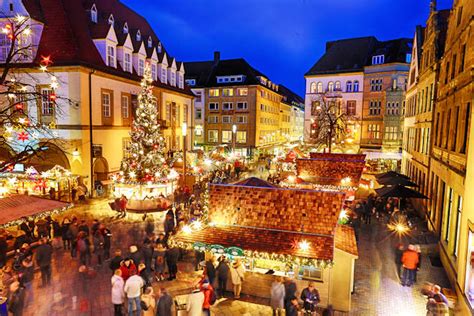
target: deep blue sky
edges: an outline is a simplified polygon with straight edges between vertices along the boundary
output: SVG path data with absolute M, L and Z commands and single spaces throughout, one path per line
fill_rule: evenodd
M 326 41 L 347 38 L 373 35 L 382 40 L 404 37 L 412 37 L 416 24 L 424 24 L 429 12 L 429 0 L 182 0 L 121 0 L 128 6 L 147 18 L 168 51 L 180 61 L 212 60 L 214 50 L 220 50 L 222 59 L 243 57 L 254 67 L 266 75 L 274 82 L 285 85 L 304 97 L 304 74 L 324 52 Z M 453 0 L 438 0 L 438 9 L 450 8 Z

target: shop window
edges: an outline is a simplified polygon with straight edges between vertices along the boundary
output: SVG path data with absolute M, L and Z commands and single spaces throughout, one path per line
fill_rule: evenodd
M 322 281 L 323 279 L 323 273 L 322 269 L 310 266 L 301 266 L 299 270 L 299 277 L 306 280 L 311 280 Z
M 218 130 L 209 130 L 208 133 L 208 141 L 212 143 L 214 143 L 218 142 Z
M 237 131 L 236 136 L 236 142 L 239 143 L 246 143 L 247 137 L 247 132 L 245 131 Z
M 223 130 L 222 133 L 222 143 L 230 143 L 232 140 L 232 131 L 228 130 Z

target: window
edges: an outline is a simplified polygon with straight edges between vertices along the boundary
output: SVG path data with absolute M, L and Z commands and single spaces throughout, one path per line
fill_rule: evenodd
M 369 115 L 380 115 L 381 111 L 381 101 L 377 101 L 371 100 L 369 103 Z
M 299 270 L 299 274 L 300 278 L 307 280 L 319 280 L 319 281 L 323 280 L 323 274 L 322 269 L 314 267 L 315 266 L 301 266 Z
M 227 124 L 232 123 L 232 117 L 228 115 L 224 115 L 223 117 L 222 115 L 222 122 L 223 124 Z
M 236 123 L 241 124 L 246 124 L 247 122 L 247 116 L 236 116 Z
M 210 104 L 209 102 L 208 108 L 209 106 L 209 110 L 214 111 L 219 110 L 219 103 L 215 102 L 211 102 Z
M 376 55 L 372 57 L 372 65 L 383 64 L 384 62 L 384 55 Z
M 124 34 L 128 34 L 129 30 L 127 22 L 125 22 L 123 26 L 123 32 Z
M 346 92 L 352 92 L 352 81 L 347 81 L 346 84 Z
M 129 53 L 125 53 L 124 56 L 124 70 L 127 72 L 132 72 L 131 65 L 131 54 Z
M 166 83 L 167 79 L 166 81 L 167 72 L 166 74 L 166 69 L 163 67 L 161 71 L 161 77 L 160 81 L 163 83 Z
M 398 128 L 395 126 L 387 126 L 386 128 L 385 126 L 385 131 L 384 138 L 387 140 L 397 140 L 398 138 Z
M 382 89 L 382 79 L 371 79 L 370 82 L 370 87 L 371 91 L 381 91 Z
M 209 89 L 209 97 L 218 97 L 219 95 L 219 89 Z
M 449 76 L 450 63 L 448 62 L 446 63 L 445 76 L 445 82 L 443 83 L 447 84 Z
M 130 152 L 131 142 L 131 138 L 122 138 L 122 147 L 123 157 L 126 158 L 130 158 L 131 156 Z
M 217 124 L 219 121 L 218 116 L 212 115 L 213 116 L 208 116 L 208 123 L 213 124 Z
M 208 133 L 208 141 L 212 143 L 214 143 L 218 142 L 218 130 L 209 130 Z
M 237 110 L 247 110 L 248 108 L 248 106 L 247 102 L 237 102 Z
M 202 92 L 200 91 L 193 91 L 195 96 L 195 102 L 199 102 L 198 103 L 202 102 Z
M 247 137 L 247 132 L 245 131 L 237 131 L 236 136 L 236 142 L 239 143 L 246 143 Z
M 191 86 L 195 86 L 196 84 L 196 80 L 194 79 L 186 79 L 185 81 L 187 85 Z
M 200 108 L 196 108 L 195 115 L 195 119 L 200 120 L 202 119 L 202 109 Z
M 452 61 L 451 74 L 451 80 L 455 78 L 454 77 L 456 72 L 456 63 L 457 55 L 455 54 L 454 53 Z
M 354 80 L 353 87 L 353 92 L 358 92 L 359 90 L 359 82 L 357 79 L 355 82 Z
M 153 80 L 156 80 L 157 72 L 157 68 L 156 64 L 153 63 L 151 66 L 151 75 Z
M 462 20 L 462 14 L 463 8 L 461 5 L 458 9 L 457 14 L 457 26 L 459 26 Z
M 42 88 L 41 91 L 41 110 L 42 116 L 52 116 L 54 113 L 54 102 L 51 98 L 52 93 L 53 95 L 53 90 L 48 88 Z
M 323 84 L 322 82 L 318 82 L 317 85 L 317 90 L 316 88 L 317 92 L 316 90 L 317 93 L 322 93 L 323 91 Z
M 115 67 L 115 48 L 112 46 L 107 46 L 107 65 L 113 67 Z
M 354 100 L 348 100 L 346 106 L 346 114 L 349 115 L 353 116 L 356 115 L 356 101 Z
M 369 139 L 379 139 L 380 137 L 380 125 L 374 124 L 369 124 L 368 127 L 368 135 Z
M 162 45 L 160 41 L 157 46 L 157 50 L 159 54 L 160 53 L 162 52 Z
M 318 115 L 319 112 L 321 108 L 320 103 L 320 101 L 313 101 L 311 105 L 311 115 L 314 116 Z
M 314 83 L 313 81 L 310 85 L 310 93 L 316 93 L 317 89 L 315 81 Z
M 108 92 L 102 92 L 102 116 L 106 118 L 110 118 L 112 114 L 111 99 L 111 94 Z
M 143 59 L 139 59 L 138 62 L 138 74 L 139 76 L 143 76 L 144 70 L 144 61 Z
M 243 96 L 247 96 L 248 94 L 248 88 L 239 88 L 238 91 L 238 95 Z
M 332 92 L 334 91 L 334 84 L 333 82 L 329 82 L 328 85 L 327 91 Z
M 229 88 L 231 89 L 223 89 L 222 92 L 222 96 L 233 96 L 233 89 Z
M 462 196 L 458 196 L 457 207 L 456 225 L 455 228 L 454 248 L 454 256 L 458 256 L 459 245 L 459 241 L 460 231 L 462 210 L 463 204 L 463 200 Z
M 111 14 L 108 19 L 108 24 L 110 25 L 114 25 L 114 18 L 112 14 Z
M 91 21 L 95 23 L 97 23 L 98 14 L 97 9 L 95 5 L 95 3 L 91 8 Z
M 453 119 L 454 123 L 453 133 L 451 137 L 451 151 L 456 151 L 457 139 L 457 126 L 459 122 L 458 121 L 459 116 L 460 108 L 459 106 L 456 106 Z M 448 122 L 449 126 L 451 125 L 450 122 Z
M 412 56 L 413 55 L 409 53 L 407 54 L 406 55 L 406 60 L 405 58 L 406 63 L 411 63 Z
M 469 134 L 470 114 L 471 109 L 470 108 L 471 103 L 467 103 L 466 107 L 464 123 L 463 140 L 462 147 L 461 145 L 460 153 L 465 154 L 467 146 Z
M 232 110 L 233 108 L 233 103 L 231 102 L 223 102 L 223 110 Z
M 223 130 L 222 133 L 222 143 L 230 143 L 232 140 L 232 131 L 228 130 Z
M 129 118 L 129 114 L 130 104 L 129 97 L 127 96 L 122 96 L 121 101 L 121 106 L 122 118 Z
M 147 42 L 149 48 L 151 48 L 153 46 L 153 42 L 151 36 L 149 36 Z
M 136 41 L 141 41 L 141 33 L 139 29 L 136 34 Z
M 465 56 L 466 52 L 466 44 L 464 44 L 461 49 L 461 55 L 460 60 L 459 73 L 463 71 L 464 71 Z
M 8 34 L 6 34 L 0 33 L 0 61 L 4 61 L 3 62 L 7 59 L 9 51 L 10 51 L 11 43 L 11 39 L 10 39 Z
M 447 203 L 448 203 L 446 211 L 446 219 L 445 234 L 444 238 L 447 243 L 449 240 L 450 224 L 452 207 L 453 203 L 453 189 L 449 187 L 448 190 L 448 199 Z
M 341 91 L 341 85 L 340 81 L 336 81 L 335 84 L 335 91 Z

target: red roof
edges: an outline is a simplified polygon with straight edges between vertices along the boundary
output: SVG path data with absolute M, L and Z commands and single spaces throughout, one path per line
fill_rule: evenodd
M 49 211 L 62 208 L 68 206 L 68 203 L 60 202 L 58 201 L 40 198 L 34 196 L 20 195 L 15 195 L 8 197 L 0 199 L 0 224 L 3 225 L 10 222 L 21 218 L 26 216 L 30 216 Z
M 335 247 L 341 250 L 351 254 L 358 257 L 358 249 L 354 230 L 352 227 L 345 225 L 338 225 L 336 229 L 335 240 Z

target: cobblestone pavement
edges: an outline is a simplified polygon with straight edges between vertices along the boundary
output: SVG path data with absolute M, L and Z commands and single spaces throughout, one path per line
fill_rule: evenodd
M 448 286 L 443 269 L 432 267 L 427 256 L 423 257 L 421 270 L 418 276 L 419 282 L 414 288 L 402 287 L 399 283 L 393 257 L 392 247 L 396 241 L 393 237 L 390 237 L 382 224 L 374 223 L 370 225 L 362 225 L 359 240 L 359 258 L 356 262 L 355 279 L 355 292 L 353 296 L 353 310 L 349 315 L 370 315 L 399 316 L 425 315 L 425 299 L 419 292 L 420 285 L 426 280 Z M 82 278 L 78 271 L 79 265 L 77 260 L 72 259 L 69 253 L 57 248 L 54 255 L 52 284 L 45 288 L 40 288 L 41 279 L 39 271 L 35 274 L 33 302 L 25 309 L 25 315 L 36 316 L 75 315 L 112 315 L 113 310 L 110 301 L 110 271 L 107 263 L 102 267 L 96 267 L 97 275 L 91 278 Z M 86 218 L 91 222 L 94 217 L 106 223 L 113 233 L 112 250 L 120 248 L 127 253 L 126 247 L 133 243 L 141 243 L 144 238 L 145 225 L 155 219 L 155 231 L 161 231 L 164 214 L 148 216 L 146 220 L 139 214 L 129 214 L 127 220 L 117 220 L 114 214 L 103 201 L 89 205 L 76 207 L 67 212 L 67 216 L 76 215 L 79 219 Z M 223 299 L 212 307 L 213 315 L 272 315 L 268 300 L 244 296 L 241 300 Z M 155 283 L 154 288 L 165 287 L 175 296 L 189 293 L 198 277 L 190 264 L 181 261 L 177 280 Z M 94 256 L 91 265 L 97 265 Z
M 359 258 L 356 262 L 355 273 L 355 292 L 352 298 L 352 310 L 350 315 L 370 316 L 374 315 L 393 316 L 407 316 L 426 315 L 426 299 L 420 292 L 421 286 L 426 282 L 436 283 L 444 287 L 450 287 L 448 280 L 443 268 L 433 267 L 426 253 L 427 247 L 422 245 L 422 253 L 421 268 L 417 276 L 417 284 L 412 287 L 401 287 L 396 268 L 393 250 L 398 242 L 409 242 L 410 238 L 400 239 L 387 230 L 384 224 L 375 221 L 370 225 L 361 224 L 358 243 Z

